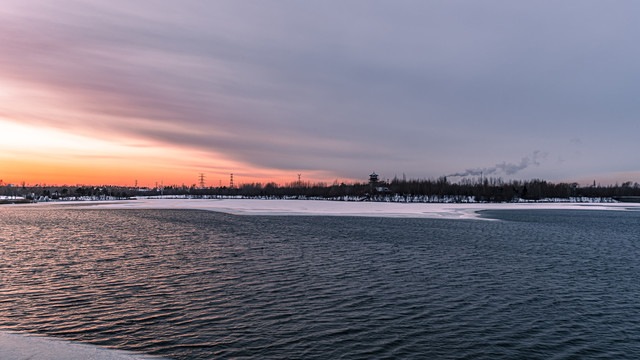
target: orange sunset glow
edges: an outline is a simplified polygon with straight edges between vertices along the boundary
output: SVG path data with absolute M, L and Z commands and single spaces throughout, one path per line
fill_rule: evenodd
M 193 185 L 200 173 L 205 173 L 208 186 L 228 186 L 230 173 L 235 173 L 236 184 L 243 183 L 273 181 L 290 182 L 295 180 L 296 174 L 256 168 L 249 169 L 241 164 L 227 160 L 220 156 L 216 157 L 212 154 L 188 148 L 172 148 L 132 139 L 128 141 L 112 142 L 66 133 L 56 129 L 16 124 L 2 120 L 0 126 L 9 134 L 0 145 L 0 160 L 2 164 L 2 182 L 18 184 L 24 181 L 28 184 L 68 185 L 85 184 L 92 185 L 107 184 L 125 186 L 133 186 L 136 180 L 139 186 L 154 186 L 161 183 L 165 185 Z

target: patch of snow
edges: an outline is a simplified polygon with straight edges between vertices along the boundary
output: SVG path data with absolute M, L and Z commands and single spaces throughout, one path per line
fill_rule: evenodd
M 25 360 L 29 359 L 52 360 L 156 360 L 164 359 L 157 357 L 119 350 L 109 349 L 93 345 L 29 334 L 7 331 L 0 331 L 0 359 L 5 360 Z
M 386 202 L 357 202 L 314 200 L 271 200 L 247 199 L 147 199 L 118 201 L 96 202 L 81 202 L 67 201 L 65 207 L 79 205 L 78 208 L 95 209 L 187 209 L 215 211 L 240 215 L 307 215 L 392 217 L 419 218 L 474 219 L 480 218 L 478 213 L 483 210 L 553 209 L 564 210 L 640 210 L 640 205 L 625 203 L 573 203 L 559 202 L 537 203 L 408 203 Z M 56 206 L 55 203 L 26 205 L 23 206 Z

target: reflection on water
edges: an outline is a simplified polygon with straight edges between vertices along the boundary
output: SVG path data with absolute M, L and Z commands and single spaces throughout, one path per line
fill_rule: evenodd
M 503 219 L 497 222 L 454 220 L 329 217 L 267 217 L 237 216 L 202 211 L 152 210 L 27 209 L 1 208 L 0 217 L 0 328 L 26 331 L 181 359 L 251 358 L 478 358 L 567 357 L 640 358 L 640 313 L 638 277 L 640 214 L 635 212 L 525 211 L 485 212 L 486 216 Z

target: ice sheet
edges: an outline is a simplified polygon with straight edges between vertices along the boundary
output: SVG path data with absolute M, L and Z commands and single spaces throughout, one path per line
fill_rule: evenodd
M 29 359 L 48 360 L 161 360 L 162 358 L 128 352 L 104 348 L 98 346 L 74 342 L 41 336 L 15 332 L 5 331 L 0 331 L 0 359 L 5 360 L 25 360 Z
M 248 215 L 309 215 L 394 217 L 464 219 L 479 218 L 479 211 L 486 210 L 543 209 L 586 210 L 640 210 L 640 205 L 625 203 L 472 203 L 462 204 L 440 203 L 401 203 L 379 202 L 360 202 L 309 200 L 273 200 L 251 199 L 141 199 L 135 200 L 100 202 L 79 202 L 45 203 L 40 206 L 67 206 L 72 205 L 95 209 L 192 209 L 216 211 L 233 214 Z

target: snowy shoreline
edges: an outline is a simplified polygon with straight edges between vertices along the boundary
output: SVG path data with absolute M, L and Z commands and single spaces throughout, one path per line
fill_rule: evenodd
M 92 209 L 184 209 L 213 211 L 239 215 L 264 215 L 343 216 L 392 217 L 411 218 L 474 219 L 480 218 L 480 211 L 487 210 L 614 210 L 619 211 L 640 210 L 640 204 L 620 203 L 404 203 L 382 202 L 352 202 L 317 200 L 273 200 L 251 199 L 190 199 L 144 198 L 146 199 L 106 201 L 73 201 L 41 203 L 24 205 L 12 205 L 22 207 L 77 208 Z
M 165 358 L 120 350 L 112 349 L 94 345 L 38 335 L 26 333 L 0 330 L 0 358 L 4 360 L 18 360 L 35 359 L 58 360 L 83 360 L 87 359 L 104 360 L 162 360 Z

